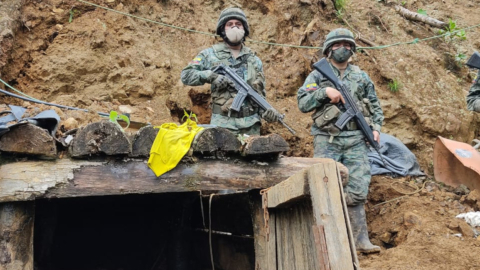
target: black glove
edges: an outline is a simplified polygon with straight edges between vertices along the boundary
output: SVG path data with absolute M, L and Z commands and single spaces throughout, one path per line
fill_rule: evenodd
M 268 122 L 277 122 L 281 116 L 273 107 L 271 107 L 262 114 L 262 118 Z
M 215 79 L 211 82 L 211 84 L 213 88 L 211 89 L 218 91 L 223 91 L 227 90 L 231 91 L 235 90 L 235 86 L 234 82 L 225 76 L 216 74 L 217 75 Z

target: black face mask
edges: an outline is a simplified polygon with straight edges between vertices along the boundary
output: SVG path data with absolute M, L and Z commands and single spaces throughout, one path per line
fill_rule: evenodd
M 333 58 L 334 61 L 338 63 L 343 63 L 347 61 L 353 54 L 351 50 L 349 50 L 344 47 L 341 47 L 337 49 L 332 51 L 331 58 Z

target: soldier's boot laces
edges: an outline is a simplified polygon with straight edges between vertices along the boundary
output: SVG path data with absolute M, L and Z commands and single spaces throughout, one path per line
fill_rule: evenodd
M 369 254 L 370 253 L 377 253 L 381 251 L 380 247 L 372 244 L 369 239 L 368 235 L 366 219 L 366 214 L 364 208 L 364 204 L 353 206 L 348 206 L 348 212 L 353 234 L 353 238 L 355 242 L 356 250 L 360 252 Z

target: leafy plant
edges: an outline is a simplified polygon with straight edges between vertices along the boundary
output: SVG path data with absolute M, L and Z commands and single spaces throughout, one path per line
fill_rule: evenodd
M 453 39 L 466 40 L 466 34 L 464 29 L 459 29 L 456 24 L 456 21 L 449 19 L 448 25 L 445 28 L 445 30 L 439 30 L 439 34 L 445 35 L 445 39 L 450 39 L 450 41 L 455 40 Z
M 388 82 L 388 87 L 390 91 L 394 93 L 398 92 L 401 87 L 401 84 L 399 80 L 395 79 Z
M 335 0 L 335 7 L 337 11 L 337 16 L 339 11 L 340 12 L 341 12 L 345 10 L 347 5 L 348 0 Z
M 423 15 L 427 16 L 427 14 L 426 10 L 420 9 L 418 9 L 417 13 Z
M 457 53 L 455 56 L 455 61 L 457 61 L 459 63 L 463 64 L 463 61 L 468 57 L 465 54 L 461 53 Z
M 114 123 L 115 124 L 121 129 L 123 130 L 123 128 L 118 122 L 118 120 L 122 120 L 127 123 L 127 126 L 124 128 L 127 129 L 128 128 L 130 123 L 130 119 L 125 115 L 121 114 L 119 114 L 115 111 L 111 111 L 109 117 L 110 122 Z
M 69 19 L 69 23 L 71 23 L 73 20 L 73 18 L 75 14 L 79 14 L 81 12 L 75 9 L 70 9 L 69 13 L 70 13 Z
M 404 6 L 408 3 L 406 1 L 402 1 L 401 4 L 403 6 Z

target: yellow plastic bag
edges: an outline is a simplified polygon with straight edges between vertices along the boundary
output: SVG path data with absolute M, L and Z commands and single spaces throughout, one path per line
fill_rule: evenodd
M 168 123 L 162 124 L 150 151 L 150 156 L 148 162 L 148 166 L 150 167 L 157 177 L 174 168 L 188 151 L 195 136 L 204 127 L 198 127 L 195 121 L 191 120 L 191 116 L 196 118 L 195 114 L 188 115 L 185 111 L 186 122 L 179 126 L 174 123 Z

